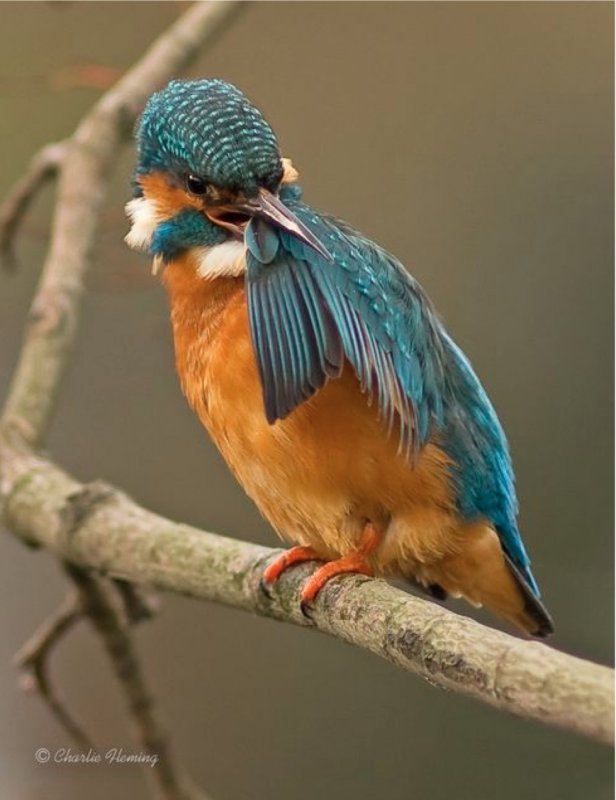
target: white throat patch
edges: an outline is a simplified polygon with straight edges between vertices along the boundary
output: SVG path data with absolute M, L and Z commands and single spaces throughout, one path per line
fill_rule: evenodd
M 236 240 L 231 240 L 220 244 L 208 247 L 192 248 L 191 253 L 196 261 L 198 275 L 203 278 L 230 277 L 236 277 L 244 274 L 246 269 L 245 246 L 243 242 Z

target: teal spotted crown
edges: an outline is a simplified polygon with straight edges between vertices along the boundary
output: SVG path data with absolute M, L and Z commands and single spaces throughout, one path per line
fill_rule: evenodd
M 190 173 L 218 186 L 252 193 L 259 186 L 276 189 L 282 174 L 281 156 L 276 136 L 261 114 L 234 85 L 218 79 L 206 79 L 197 81 L 172 81 L 164 89 L 150 97 L 138 126 L 139 161 L 136 174 L 142 174 L 157 170 L 162 170 L 180 175 Z

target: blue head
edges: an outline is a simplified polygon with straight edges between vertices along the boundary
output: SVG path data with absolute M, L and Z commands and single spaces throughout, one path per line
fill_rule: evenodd
M 265 236 L 278 226 L 319 248 L 319 244 L 278 198 L 281 183 L 297 177 L 289 163 L 282 158 L 275 134 L 261 114 L 236 87 L 217 78 L 195 81 L 173 81 L 149 99 L 137 128 L 138 156 L 134 185 L 135 198 L 126 208 L 134 223 L 126 242 L 138 249 L 146 249 L 164 263 L 195 247 L 206 248 L 229 241 L 241 243 L 251 218 L 255 220 L 251 228 L 251 238 L 255 239 L 256 225 Z
M 138 126 L 139 162 L 137 168 L 137 177 L 159 170 L 168 173 L 181 183 L 191 176 L 207 185 L 231 191 L 241 191 L 253 197 L 262 185 L 272 192 L 277 190 L 283 174 L 281 155 L 275 134 L 261 114 L 236 87 L 222 80 L 207 79 L 196 81 L 173 81 L 149 99 Z

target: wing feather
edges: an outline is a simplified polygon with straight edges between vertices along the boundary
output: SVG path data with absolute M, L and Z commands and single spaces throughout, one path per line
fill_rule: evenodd
M 280 246 L 267 249 L 277 254 L 270 264 L 260 263 L 249 251 L 247 277 L 250 325 L 262 383 L 267 419 L 272 422 L 285 416 L 333 377 L 341 373 L 344 358 L 351 364 L 370 403 L 375 401 L 388 432 L 397 429 L 400 449 L 411 461 L 424 444 L 435 437 L 451 459 L 451 472 L 459 512 L 464 519 L 488 518 L 495 527 L 504 549 L 534 596 L 539 594 L 517 526 L 517 503 L 507 442 L 495 412 L 470 364 L 447 334 L 422 289 L 394 257 L 338 220 L 319 214 L 291 194 L 283 200 L 328 250 L 331 262 L 288 232 L 276 230 Z
M 296 265 L 287 253 L 281 252 L 268 264 L 261 263 L 249 251 L 247 255 L 247 285 L 250 328 L 262 386 L 266 416 L 270 424 L 285 417 L 302 402 L 323 386 L 327 378 L 339 375 L 343 364 L 342 346 L 330 315 L 321 300 L 317 289 L 309 273 L 303 274 L 295 269 Z

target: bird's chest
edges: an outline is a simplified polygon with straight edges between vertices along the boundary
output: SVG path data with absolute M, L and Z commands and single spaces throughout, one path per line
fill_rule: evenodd
M 271 425 L 266 420 L 259 376 L 250 334 L 243 277 L 204 280 L 197 277 L 190 263 L 177 261 L 166 267 L 164 278 L 170 297 L 177 371 L 186 397 L 239 481 L 274 526 L 282 533 L 292 528 L 320 526 L 337 527 L 345 513 L 347 502 L 344 486 L 330 480 L 332 470 L 345 474 L 350 454 L 348 447 L 335 435 L 337 415 L 348 423 L 348 410 L 343 409 L 344 399 L 331 398 L 327 410 L 321 408 L 323 400 L 309 401 L 286 419 Z
M 169 293 L 177 370 L 184 394 L 219 446 L 242 431 L 248 435 L 252 420 L 259 419 L 257 411 L 260 399 L 257 372 L 249 336 L 243 277 L 218 277 L 211 279 L 200 278 L 187 258 L 171 263 L 166 269 L 163 278 Z

